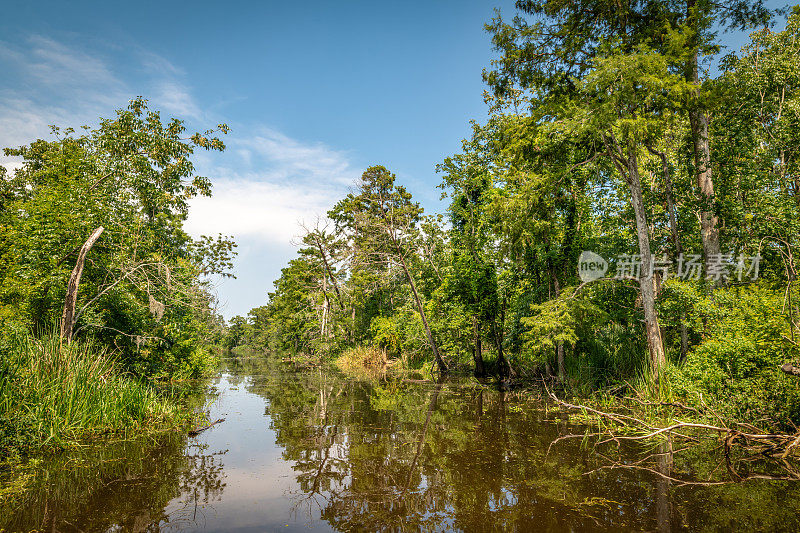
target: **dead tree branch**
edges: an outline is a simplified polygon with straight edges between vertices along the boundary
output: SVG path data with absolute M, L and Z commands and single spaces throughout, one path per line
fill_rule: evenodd
M 62 314 L 61 327 L 61 338 L 68 342 L 71 340 L 75 321 L 74 315 L 80 280 L 82 275 L 86 257 L 89 252 L 104 230 L 101 225 L 93 232 L 81 248 L 79 252 L 76 264 L 70 276 L 68 283 L 67 293 Z

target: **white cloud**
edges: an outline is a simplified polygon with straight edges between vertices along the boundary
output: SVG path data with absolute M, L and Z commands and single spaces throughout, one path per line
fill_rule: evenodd
M 149 72 L 158 74 L 167 77 L 184 76 L 184 71 L 173 64 L 165 58 L 148 50 L 137 47 L 137 54 L 139 61 L 144 69 Z
M 198 105 L 190 93 L 189 89 L 182 84 L 173 80 L 165 80 L 157 83 L 154 88 L 151 100 L 161 108 L 183 119 L 201 119 L 203 115 Z
M 263 127 L 255 136 L 239 141 L 238 145 L 250 150 L 258 156 L 278 165 L 278 174 L 284 174 L 284 178 L 299 178 L 312 181 L 319 185 L 320 180 L 339 184 L 350 183 L 353 178 L 349 173 L 352 169 L 345 153 L 333 150 L 320 143 L 310 144 L 304 144 L 289 138 L 279 132 Z
M 88 95 L 108 101 L 124 90 L 124 85 L 114 74 L 103 59 L 49 38 L 40 36 L 31 36 L 28 40 L 28 48 L 23 55 L 25 60 L 24 72 L 35 81 L 39 89 L 46 87 L 53 88 L 73 97 Z
M 352 164 L 348 153 L 317 142 L 306 142 L 291 138 L 263 124 L 237 124 L 228 122 L 234 130 L 224 139 L 228 149 L 222 154 L 200 151 L 195 153 L 195 164 L 200 173 L 211 178 L 214 188 L 212 198 L 197 198 L 192 201 L 186 228 L 193 235 L 222 233 L 235 236 L 243 245 L 235 266 L 239 279 L 226 281 L 222 301 L 231 299 L 225 315 L 242 314 L 252 307 L 263 304 L 272 281 L 280 275 L 280 269 L 294 253 L 290 243 L 300 232 L 300 221 L 312 224 L 339 200 L 361 171 Z M 0 129 L 0 147 L 25 145 L 37 138 L 49 138 L 49 124 L 74 127 L 97 124 L 98 117 L 111 117 L 115 109 L 125 106 L 133 96 L 144 95 L 154 107 L 188 120 L 202 130 L 226 119 L 216 120 L 211 107 L 199 104 L 194 97 L 184 72 L 164 58 L 134 45 L 120 52 L 120 47 L 109 47 L 125 57 L 111 57 L 106 50 L 98 52 L 73 43 L 40 36 L 32 36 L 27 40 L 13 45 L 0 41 Z M 0 155 L 0 163 L 12 169 L 20 162 Z
M 300 222 L 313 223 L 315 216 L 323 216 L 338 196 L 329 190 L 311 187 L 301 187 L 265 182 L 245 180 L 219 180 L 214 183 L 214 197 L 194 199 L 191 206 L 191 214 L 186 226 L 187 231 L 194 235 L 223 233 L 241 237 L 255 237 L 260 240 L 273 243 L 288 243 L 300 234 Z
M 0 41 L 0 70 L 5 74 L 0 80 L 0 147 L 24 145 L 37 138 L 47 138 L 50 124 L 75 127 L 96 124 L 99 117 L 112 116 L 115 109 L 126 106 L 129 100 L 138 95 L 148 96 L 153 106 L 183 118 L 200 119 L 200 108 L 183 81 L 183 73 L 165 59 L 151 53 L 138 51 L 125 59 L 136 64 L 146 75 L 134 84 L 126 78 L 127 73 L 114 69 L 115 62 L 104 54 L 86 50 L 79 45 L 33 34 L 22 42 L 13 44 Z M 0 163 L 13 168 L 17 164 L 13 159 L 0 156 Z
M 226 140 L 229 151 L 216 159 L 227 162 L 233 157 L 235 166 L 212 166 L 209 162 L 199 165 L 208 176 L 216 176 L 212 198 L 197 198 L 192 201 L 187 229 L 193 235 L 222 233 L 278 244 L 288 243 L 300 234 L 302 222 L 313 224 L 318 217 L 323 217 L 336 201 L 342 197 L 360 172 L 353 166 L 345 152 L 335 150 L 321 143 L 302 143 L 273 130 L 261 126 L 253 136 L 241 131 L 234 138 Z

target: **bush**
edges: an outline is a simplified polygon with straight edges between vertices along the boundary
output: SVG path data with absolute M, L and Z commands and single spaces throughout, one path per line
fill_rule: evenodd
M 374 346 L 365 347 L 359 346 L 346 350 L 336 361 L 337 367 L 348 374 L 362 375 L 366 374 L 370 376 L 378 377 L 384 374 L 389 365 L 389 361 L 384 350 Z
M 372 338 L 371 343 L 386 352 L 386 357 L 392 359 L 402 358 L 402 364 L 411 367 L 417 367 L 432 354 L 418 311 L 410 307 L 403 307 L 390 317 L 376 316 L 371 320 L 370 329 Z M 442 350 L 449 354 L 446 336 L 439 335 Z
M 371 331 L 374 343 L 383 350 L 387 352 L 387 355 L 395 358 L 401 356 L 401 341 L 396 322 L 389 317 L 377 316 L 372 319 L 371 324 Z
M 791 342 L 791 326 L 783 310 L 784 291 L 757 287 L 733 289 L 721 289 L 697 303 L 692 316 L 695 330 L 702 332 L 703 339 L 699 346 L 688 354 L 686 362 L 673 377 L 676 392 L 686 400 L 699 405 L 701 394 L 706 403 L 711 403 L 725 415 L 739 420 L 751 422 L 765 422 L 780 427 L 792 427 L 791 422 L 800 423 L 800 380 L 785 375 L 779 368 L 784 362 L 798 358 L 798 347 Z

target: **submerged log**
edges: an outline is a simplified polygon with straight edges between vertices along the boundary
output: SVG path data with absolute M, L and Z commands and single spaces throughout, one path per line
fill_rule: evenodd
M 212 427 L 217 424 L 225 421 L 225 419 L 224 418 L 220 418 L 208 425 L 188 432 L 188 435 L 192 437 L 196 436 L 200 433 Z

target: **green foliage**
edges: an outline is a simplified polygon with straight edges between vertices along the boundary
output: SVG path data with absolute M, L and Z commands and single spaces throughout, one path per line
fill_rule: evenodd
M 560 343 L 574 345 L 578 339 L 575 331 L 576 323 L 574 315 L 570 305 L 571 301 L 564 299 L 553 299 L 540 304 L 530 306 L 534 316 L 521 317 L 521 324 L 527 328 L 523 335 L 524 349 L 534 355 L 548 354 Z
M 63 446 L 75 440 L 102 433 L 133 434 L 155 427 L 179 423 L 188 416 L 167 397 L 159 394 L 150 386 L 122 373 L 118 362 L 103 348 L 92 342 L 75 341 L 69 344 L 62 343 L 57 334 L 46 334 L 37 339 L 16 330 L 6 339 L 0 364 L 0 446 L 3 450 Z
M 719 139 L 718 157 L 721 189 L 720 210 L 729 223 L 728 234 L 734 245 L 755 253 L 761 245 L 761 239 L 779 239 L 794 244 L 800 218 L 797 183 L 800 162 L 798 149 L 800 138 L 800 94 L 797 89 L 800 84 L 800 43 L 797 38 L 800 27 L 800 8 L 794 7 L 784 32 L 776 33 L 764 28 L 751 34 L 752 42 L 743 47 L 741 57 L 731 54 L 721 63 L 726 72 L 714 83 L 722 106 L 728 106 L 736 112 L 721 113 L 715 124 L 715 134 Z M 765 255 L 768 259 L 776 252 L 767 248 Z
M 444 217 L 422 217 L 422 209 L 384 166 L 369 167 L 355 190 L 328 213 L 334 227 L 309 229 L 298 257 L 284 271 L 262 312 L 266 319 L 249 334 L 277 347 L 333 356 L 353 346 L 374 346 L 412 367 L 432 368 L 436 344 L 452 369 L 526 377 L 557 377 L 576 392 L 635 384 L 643 395 L 703 397 L 729 416 L 751 421 L 770 416 L 775 423 L 799 422 L 793 381 L 777 368 L 795 357 L 798 308 L 795 288 L 800 212 L 800 106 L 798 102 L 800 9 L 793 9 L 784 32 L 759 29 L 740 53 L 726 56 L 715 79 L 706 67 L 720 48 L 716 28 L 768 24 L 773 14 L 758 2 L 608 4 L 535 0 L 517 3 L 518 16 L 506 21 L 498 16 L 488 27 L 497 56 L 486 74 L 491 115 L 484 125 L 475 123 L 461 150 L 438 165 L 448 209 Z M 622 254 L 672 267 L 670 273 L 661 270 L 584 283 L 575 267 L 582 250 L 591 250 L 610 262 L 609 278 Z M 732 266 L 740 256 L 759 257 L 759 277 L 707 279 L 709 265 Z M 706 268 L 703 275 L 688 277 L 676 267 L 695 258 Z M 655 376 L 666 357 L 669 363 L 662 380 Z
M 99 127 L 82 131 L 52 127 L 52 140 L 38 139 L 25 146 L 4 149 L 4 154 L 18 159 L 15 171 L 0 170 L 0 344 L 3 348 L 0 360 L 0 445 L 10 448 L 62 445 L 90 433 L 109 432 L 119 433 L 173 423 L 183 418 L 172 401 L 155 393 L 149 380 L 193 379 L 209 373 L 218 362 L 211 345 L 221 340 L 222 319 L 214 313 L 208 275 L 229 276 L 235 244 L 225 236 L 192 238 L 183 230 L 190 198 L 211 193 L 211 180 L 196 174 L 191 158 L 196 150 L 224 150 L 224 143 L 213 135 L 229 131 L 226 125 L 189 136 L 181 119 L 165 120 L 141 98 L 136 98 L 113 118 L 101 119 Z M 100 225 L 105 230 L 89 253 L 78 289 L 73 342 L 63 344 L 52 332 L 62 313 L 67 284 L 81 246 Z
M 237 315 L 230 319 L 224 341 L 224 347 L 230 350 L 235 347 L 248 344 L 251 336 L 251 327 L 246 318 Z
M 566 288 L 560 297 L 546 301 L 541 304 L 534 304 L 530 306 L 531 315 L 522 317 L 520 321 L 526 329 L 522 335 L 524 353 L 534 361 L 544 361 L 552 357 L 559 343 L 572 347 L 576 345 L 581 338 L 580 334 L 585 334 L 587 329 L 593 332 L 607 320 L 607 314 L 588 299 L 578 298 L 573 289 Z
M 387 355 L 395 358 L 401 356 L 401 342 L 396 322 L 390 318 L 384 317 L 374 317 L 371 323 L 371 330 L 373 342 L 380 348 L 386 351 Z
M 181 120 L 165 121 L 139 97 L 112 119 L 102 119 L 99 127 L 79 135 L 74 130 L 53 128 L 54 140 L 37 140 L 27 146 L 6 149 L 4 154 L 20 158 L 21 165 L 11 174 L 2 174 L 3 199 L 0 210 L 0 318 L 38 331 L 60 318 L 68 279 L 79 248 L 97 226 L 106 228 L 89 255 L 79 288 L 75 334 L 121 350 L 120 362 L 125 369 L 144 376 L 169 375 L 190 366 L 196 368 L 201 358 L 195 348 L 207 343 L 217 325 L 204 275 L 227 275 L 235 245 L 228 237 L 204 237 L 195 241 L 182 230 L 191 197 L 210 194 L 210 180 L 196 174 L 190 158 L 196 149 L 223 150 L 225 145 L 209 131 L 187 137 Z M 216 131 L 227 132 L 227 126 L 220 125 Z
M 676 379 L 680 395 L 687 401 L 697 405 L 704 401 L 727 416 L 741 421 L 757 421 L 779 427 L 789 428 L 800 419 L 800 380 L 783 374 L 779 368 L 787 361 L 796 361 L 800 355 L 800 347 L 790 339 L 798 333 L 784 312 L 784 292 L 758 285 L 744 288 L 721 289 L 696 302 L 692 316 L 704 339 L 688 356 L 684 365 L 680 368 Z

